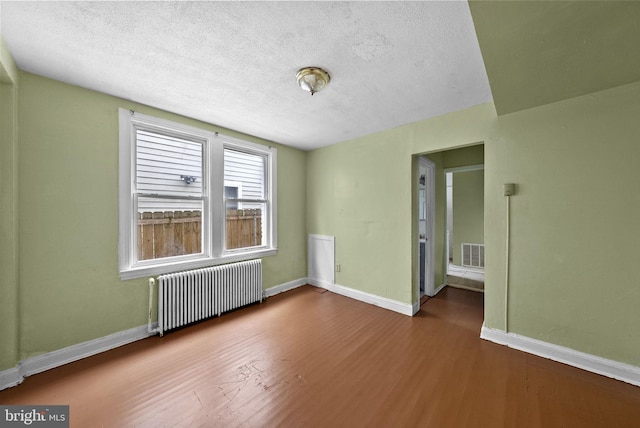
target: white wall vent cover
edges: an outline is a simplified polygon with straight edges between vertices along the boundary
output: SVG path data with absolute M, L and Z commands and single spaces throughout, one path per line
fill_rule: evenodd
M 485 268 L 484 244 L 478 244 L 462 243 L 462 266 L 464 267 Z
M 317 281 L 322 284 L 335 284 L 335 279 L 334 267 L 335 265 L 335 236 L 330 236 L 316 235 L 310 234 L 308 240 L 308 279 Z

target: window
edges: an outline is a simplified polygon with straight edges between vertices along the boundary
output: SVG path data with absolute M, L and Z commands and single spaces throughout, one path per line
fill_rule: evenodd
M 271 255 L 276 253 L 276 149 L 120 109 L 119 115 L 120 129 L 119 268 L 122 279 L 127 279 Z
M 225 247 L 228 251 L 240 248 L 257 247 L 264 245 L 265 232 L 262 213 L 266 212 L 265 183 L 266 155 L 248 152 L 232 148 L 224 148 L 224 174 L 226 183 L 238 183 L 237 187 L 225 186 L 225 198 L 226 232 Z M 242 187 L 242 195 L 237 191 Z

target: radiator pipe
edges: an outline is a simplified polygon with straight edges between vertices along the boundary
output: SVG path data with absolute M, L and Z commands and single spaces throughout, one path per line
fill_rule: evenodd
M 155 283 L 155 279 L 153 278 L 149 278 L 149 299 L 148 322 L 148 333 L 151 334 L 156 334 L 159 332 L 159 328 L 152 328 L 152 321 L 153 299 L 153 294 Z
M 504 316 L 505 332 L 509 332 L 509 285 L 510 257 L 510 235 L 511 231 L 510 220 L 510 197 L 515 194 L 515 183 L 506 183 L 504 186 L 504 195 L 506 198 L 506 228 L 505 251 L 505 302 L 504 300 L 505 311 Z
M 506 243 L 505 247 L 506 251 L 505 276 L 505 332 L 509 332 L 508 325 L 509 297 L 509 274 L 510 252 L 510 195 L 506 195 Z

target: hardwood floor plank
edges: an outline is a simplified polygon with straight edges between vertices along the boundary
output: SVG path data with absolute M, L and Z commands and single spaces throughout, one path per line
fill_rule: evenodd
M 268 299 L 265 303 L 248 307 L 165 335 L 140 341 L 27 378 L 22 385 L 0 392 L 1 404 L 70 404 L 72 427 L 418 427 L 637 427 L 640 416 L 640 388 L 478 339 L 483 319 L 483 294 L 447 287 L 437 296 L 426 301 L 418 315 L 412 318 L 328 292 L 320 293 L 314 287 L 306 286 Z

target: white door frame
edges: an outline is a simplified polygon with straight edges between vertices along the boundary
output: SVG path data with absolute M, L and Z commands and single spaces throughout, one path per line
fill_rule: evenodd
M 426 255 L 425 260 L 425 294 L 429 296 L 435 295 L 434 273 L 435 261 L 435 175 L 436 166 L 434 162 L 424 157 L 420 156 L 418 159 L 418 176 L 420 176 L 420 172 L 424 167 L 425 173 L 425 186 L 424 211 L 426 219 L 425 229 L 426 235 L 425 251 Z M 418 229 L 417 242 L 418 273 L 416 284 L 417 290 L 417 294 L 420 298 L 420 232 L 420 185 L 416 186 L 418 194 L 417 231 Z

